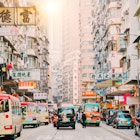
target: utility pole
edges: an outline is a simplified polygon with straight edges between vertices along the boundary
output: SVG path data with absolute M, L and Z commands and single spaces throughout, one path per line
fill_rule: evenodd
M 137 80 L 138 88 L 138 105 L 139 109 L 138 107 L 139 110 L 137 111 L 140 111 L 140 85 L 139 78 L 140 80 L 139 75 L 139 70 L 138 72 Z

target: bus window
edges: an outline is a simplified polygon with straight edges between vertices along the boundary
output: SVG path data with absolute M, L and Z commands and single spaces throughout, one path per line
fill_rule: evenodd
M 9 111 L 9 104 L 8 100 L 4 100 L 4 111 L 7 112 Z
M 22 109 L 22 114 L 25 115 L 26 115 L 26 107 L 23 106 L 21 109 Z
M 9 105 L 8 100 L 0 100 L 0 112 L 8 112 L 9 110 Z

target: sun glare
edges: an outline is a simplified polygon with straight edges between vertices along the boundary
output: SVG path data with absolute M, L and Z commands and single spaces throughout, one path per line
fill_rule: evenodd
M 53 0 L 49 1 L 48 0 L 47 7 L 47 11 L 52 14 L 53 13 L 55 12 L 56 6 L 55 1 Z

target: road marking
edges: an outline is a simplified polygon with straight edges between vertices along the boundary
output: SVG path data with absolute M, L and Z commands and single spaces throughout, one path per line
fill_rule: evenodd
M 114 133 L 119 135 L 124 138 L 130 140 L 134 140 L 136 139 L 132 137 L 127 135 L 128 134 L 124 134 L 123 132 L 116 131 L 107 127 L 102 125 L 101 127 L 103 127 L 103 128 L 108 130 Z

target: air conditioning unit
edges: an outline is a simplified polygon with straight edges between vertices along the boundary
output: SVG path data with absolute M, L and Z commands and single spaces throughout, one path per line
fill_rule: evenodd
M 118 1 L 117 4 L 118 7 L 121 7 L 122 5 L 122 3 Z
M 125 21 L 125 18 L 123 17 L 121 17 L 121 21 Z
M 124 12 L 124 15 L 128 15 L 129 13 L 128 9 L 127 11 L 126 9 Z

